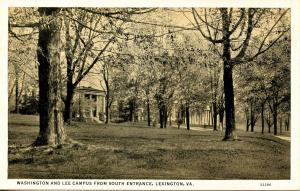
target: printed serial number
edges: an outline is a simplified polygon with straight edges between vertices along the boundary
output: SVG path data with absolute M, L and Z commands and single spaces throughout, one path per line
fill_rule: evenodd
M 271 183 L 260 183 L 260 186 L 271 186 Z

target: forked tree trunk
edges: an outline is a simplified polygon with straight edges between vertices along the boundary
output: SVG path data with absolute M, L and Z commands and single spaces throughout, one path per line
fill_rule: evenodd
M 60 80 L 60 46 L 61 48 L 60 42 L 61 38 L 60 37 L 61 24 L 57 15 L 60 9 L 54 8 L 39 8 L 39 13 L 43 20 L 41 23 L 39 30 L 38 49 L 37 54 L 39 65 L 38 69 L 39 73 L 39 100 L 40 122 L 40 127 L 39 134 L 34 144 L 35 146 L 44 145 L 56 145 L 64 143 L 66 136 L 64 129 L 62 113 L 63 109 L 63 104 L 61 99 Z
M 235 139 L 235 134 L 234 136 L 235 128 L 235 118 L 234 99 L 233 78 L 233 64 L 231 63 L 230 36 L 229 31 L 230 19 L 227 14 L 222 14 L 223 36 L 223 55 L 222 53 L 223 59 L 222 57 L 223 63 L 223 81 L 224 85 L 225 105 L 225 112 L 226 124 L 225 135 L 223 139 L 223 141 L 227 140 L 231 140 Z

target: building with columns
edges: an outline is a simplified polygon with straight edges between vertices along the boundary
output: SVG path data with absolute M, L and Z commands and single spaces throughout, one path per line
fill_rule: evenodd
M 102 122 L 104 121 L 105 113 L 105 92 L 102 90 L 96 89 L 91 87 L 87 87 L 81 86 L 76 89 L 74 97 L 73 114 L 73 116 L 77 119 L 79 119 L 87 121 L 89 120 L 98 122 Z

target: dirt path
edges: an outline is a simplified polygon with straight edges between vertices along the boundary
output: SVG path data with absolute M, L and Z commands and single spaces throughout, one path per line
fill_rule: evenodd
M 276 137 L 286 141 L 291 142 L 291 137 L 285 136 L 274 136 Z

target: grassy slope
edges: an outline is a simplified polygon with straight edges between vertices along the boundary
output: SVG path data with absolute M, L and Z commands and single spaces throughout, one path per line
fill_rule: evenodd
M 269 135 L 262 135 L 258 133 L 252 133 L 238 132 L 240 141 L 222 142 L 222 136 L 220 132 L 206 131 L 188 131 L 184 129 L 169 128 L 165 129 L 122 126 L 109 126 L 78 123 L 66 129 L 69 136 L 86 145 L 82 147 L 62 148 L 42 150 L 38 149 L 21 153 L 14 149 L 9 149 L 9 178 L 93 178 L 102 179 L 115 178 L 154 179 L 158 178 L 167 179 L 290 179 L 290 147 L 289 143 Z M 8 137 L 10 146 L 23 146 L 33 142 L 38 133 L 38 122 L 36 117 L 28 116 L 10 116 Z

